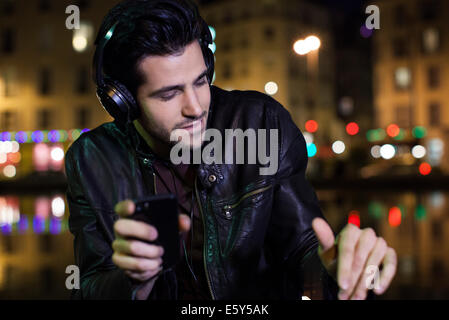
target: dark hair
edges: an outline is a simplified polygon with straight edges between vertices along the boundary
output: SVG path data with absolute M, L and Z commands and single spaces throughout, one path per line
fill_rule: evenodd
M 144 81 L 143 75 L 138 71 L 138 65 L 141 60 L 152 55 L 160 56 L 181 53 L 185 46 L 196 40 L 200 40 L 204 26 L 196 5 L 189 0 L 126 0 L 121 2 L 109 11 L 104 20 L 97 37 L 97 42 L 116 22 L 120 21 L 115 29 L 112 37 L 106 45 L 103 56 L 103 68 L 105 75 L 119 81 L 126 86 L 135 98 L 137 89 Z

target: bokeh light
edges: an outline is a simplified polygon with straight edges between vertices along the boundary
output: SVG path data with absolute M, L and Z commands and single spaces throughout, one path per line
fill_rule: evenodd
M 423 158 L 426 154 L 426 149 L 425 147 L 420 145 L 417 145 L 412 148 L 412 154 L 414 158 L 419 159 Z
M 265 92 L 270 95 L 275 95 L 278 91 L 278 86 L 276 82 L 270 81 L 265 84 Z
M 358 211 L 354 210 L 353 210 L 349 213 L 348 220 L 348 224 L 352 224 L 355 225 L 360 228 L 360 213 Z
M 399 226 L 401 223 L 402 218 L 402 214 L 400 208 L 398 207 L 391 207 L 389 211 L 389 215 L 388 219 L 389 223 L 390 226 L 395 227 Z
M 389 136 L 394 138 L 395 137 L 399 135 L 400 131 L 400 129 L 398 125 L 394 124 L 390 124 L 387 128 L 387 133 Z
M 384 144 L 380 149 L 380 154 L 382 158 L 387 160 L 391 159 L 395 156 L 396 152 L 396 150 L 394 146 L 390 144 Z
M 307 145 L 307 149 L 308 157 L 314 157 L 317 153 L 317 148 L 315 144 L 314 143 L 310 143 L 308 144 Z
M 425 176 L 430 174 L 432 170 L 432 169 L 429 163 L 423 162 L 425 163 L 420 164 L 419 169 L 420 174 Z
M 356 135 L 359 131 L 359 127 L 357 123 L 353 122 L 350 122 L 346 127 L 346 132 L 350 135 Z
M 315 133 L 318 129 L 319 127 L 317 121 L 313 120 L 309 120 L 305 123 L 305 127 L 306 131 L 310 132 L 311 133 Z
M 342 154 L 345 150 L 345 146 L 344 142 L 340 141 L 335 141 L 332 145 L 332 149 L 334 153 L 338 154 Z

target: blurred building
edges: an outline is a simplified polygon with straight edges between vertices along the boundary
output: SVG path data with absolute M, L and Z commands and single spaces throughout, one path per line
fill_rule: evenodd
M 404 129 L 404 140 L 413 139 L 414 134 L 413 129 L 420 131 L 421 142 L 427 149 L 426 161 L 435 166 L 440 166 L 445 171 L 449 171 L 449 151 L 447 142 L 449 137 L 449 92 L 447 88 L 449 84 L 449 26 L 447 22 L 449 18 L 449 2 L 441 0 L 381 0 L 376 2 L 380 9 L 381 23 L 380 30 L 374 31 L 374 72 L 373 77 L 375 109 L 377 126 L 384 129 L 391 124 L 395 124 Z
M 288 109 L 299 128 L 304 131 L 305 121 L 313 119 L 320 125 L 316 135 L 317 140 L 327 143 L 331 138 L 338 138 L 343 135 L 342 126 L 336 115 L 335 76 L 335 50 L 330 13 L 324 8 L 307 1 L 289 0 L 252 0 L 248 1 L 228 0 L 226 1 L 214 1 L 203 6 L 201 12 L 207 23 L 215 29 L 216 59 L 216 77 L 215 84 L 225 89 L 256 90 L 271 95 Z M 293 49 L 296 40 L 304 39 L 312 34 L 320 39 L 321 45 L 318 50 L 299 56 Z
M 95 127 L 102 123 L 111 119 L 101 107 L 95 95 L 95 88 L 91 78 L 91 68 L 95 36 L 103 17 L 116 1 L 98 0 L 57 1 L 53 0 L 0 0 L 0 141 L 9 142 L 0 147 L 0 179 L 19 177 L 36 170 L 36 162 L 41 164 L 49 161 L 53 158 L 51 153 L 56 143 L 64 149 L 80 135 L 82 129 Z M 80 11 L 80 22 L 79 29 L 67 29 L 66 20 L 72 12 L 66 14 L 66 8 L 70 5 L 77 5 Z M 11 141 L 20 142 L 20 150 L 11 153 Z M 42 143 L 48 146 L 37 146 Z

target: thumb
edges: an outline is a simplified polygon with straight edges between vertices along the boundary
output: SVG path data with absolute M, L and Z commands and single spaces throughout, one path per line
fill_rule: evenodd
M 320 257 L 322 262 L 329 272 L 335 277 L 336 273 L 336 269 L 337 247 L 335 244 L 335 238 L 332 230 L 328 224 L 324 219 L 320 218 L 315 218 L 312 222 L 312 227 L 318 239 L 319 243 L 318 253 Z
M 324 219 L 320 218 L 315 218 L 312 222 L 312 227 L 317 237 L 321 247 L 324 252 L 329 250 L 334 244 L 335 238 L 331 228 L 330 227 Z

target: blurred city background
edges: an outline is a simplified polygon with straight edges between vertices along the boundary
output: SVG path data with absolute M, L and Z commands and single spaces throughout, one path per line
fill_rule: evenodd
M 228 90 L 258 90 L 272 96 L 286 107 L 306 138 L 309 158 L 308 178 L 316 190 L 324 213 L 334 230 L 338 231 L 347 223 L 374 228 L 398 253 L 399 262 L 397 275 L 391 287 L 381 299 L 449 299 L 449 221 L 448 217 L 449 155 L 448 151 L 449 117 L 449 0 L 382 0 L 369 2 L 361 0 L 214 0 L 199 2 L 201 12 L 213 32 L 216 61 L 215 85 Z M 71 293 L 65 288 L 66 267 L 73 263 L 73 238 L 68 229 L 68 210 L 65 197 L 64 152 L 81 134 L 111 119 L 97 101 L 91 77 L 91 67 L 95 36 L 104 15 L 118 0 L 0 0 L 0 299 L 68 299 Z M 66 7 L 73 4 L 80 8 L 80 29 L 66 29 Z M 368 29 L 366 7 L 373 4 L 380 9 L 380 29 Z

